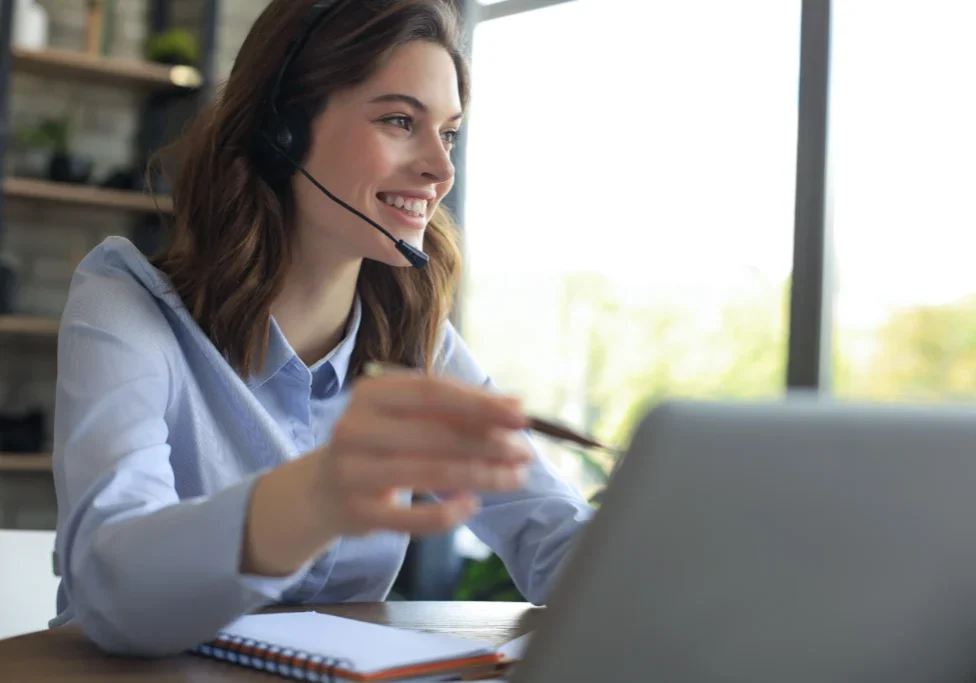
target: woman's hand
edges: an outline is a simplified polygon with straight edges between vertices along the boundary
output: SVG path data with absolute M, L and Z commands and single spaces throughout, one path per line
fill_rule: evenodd
M 404 371 L 356 381 L 346 413 L 337 421 L 329 444 L 262 477 L 252 495 L 242 568 L 257 574 L 290 574 L 341 536 L 385 530 L 417 534 L 445 532 L 477 512 L 477 491 L 513 491 L 523 484 L 532 454 L 526 442 L 514 435 L 528 423 L 517 400 L 498 396 L 482 388 Z M 399 504 L 396 492 L 402 490 L 442 493 L 440 502 L 414 506 Z
M 526 420 L 517 401 L 448 380 L 401 372 L 360 381 L 354 389 L 346 414 L 336 423 L 331 443 L 316 455 L 321 461 L 321 490 L 325 517 L 333 521 L 337 535 L 360 534 L 383 530 L 422 534 L 445 532 L 477 512 L 477 491 L 514 491 L 524 483 L 525 467 L 533 455 L 524 440 L 514 438 L 514 430 L 525 427 Z M 406 490 L 450 494 L 443 502 L 406 508 L 397 502 L 397 490 Z

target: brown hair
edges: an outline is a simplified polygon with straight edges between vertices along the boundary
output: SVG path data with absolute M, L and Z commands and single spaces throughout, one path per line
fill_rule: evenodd
M 152 262 L 168 276 L 179 296 L 214 344 L 243 378 L 264 364 L 267 347 L 272 303 L 283 287 L 291 238 L 291 189 L 274 190 L 260 174 L 251 151 L 262 113 L 260 103 L 291 39 L 297 36 L 310 13 L 313 0 L 272 0 L 253 26 L 241 48 L 231 74 L 221 91 L 170 150 L 179 161 L 173 183 L 174 217 L 170 244 Z M 288 70 L 278 101 L 284 106 L 298 104 L 313 117 L 323 110 L 331 93 L 367 81 L 393 49 L 415 40 L 427 40 L 443 46 L 455 61 L 462 104 L 467 105 L 469 93 L 468 68 L 460 47 L 461 21 L 453 0 L 342 0 L 314 34 Z M 363 262 L 356 288 L 363 304 L 363 317 L 350 367 L 350 377 L 360 374 L 364 363 L 371 360 L 397 363 L 430 371 L 460 277 L 460 259 L 455 222 L 444 207 L 439 207 L 428 225 L 423 248 L 431 258 L 425 269 L 391 267 L 368 259 Z

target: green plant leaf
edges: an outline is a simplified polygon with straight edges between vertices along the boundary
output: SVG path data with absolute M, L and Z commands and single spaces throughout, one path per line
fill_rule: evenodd
M 524 599 L 516 587 L 507 569 L 501 559 L 494 553 L 484 560 L 476 561 L 469 561 L 463 570 L 462 574 L 454 593 L 454 599 L 462 601 L 523 601 Z
M 61 153 L 67 152 L 70 141 L 70 125 L 67 119 L 45 119 L 34 125 L 22 127 L 17 131 L 16 136 L 19 141 L 30 147 L 48 149 Z
M 197 65 L 199 61 L 199 47 L 196 38 L 187 29 L 177 28 L 153 35 L 147 42 L 145 53 L 148 60 L 159 62 L 168 62 L 192 65 Z

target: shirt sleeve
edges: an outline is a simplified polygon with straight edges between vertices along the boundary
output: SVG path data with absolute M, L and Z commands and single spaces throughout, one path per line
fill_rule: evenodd
M 241 575 L 239 566 L 246 509 L 256 475 L 213 495 L 181 501 L 175 487 L 165 415 L 181 373 L 174 334 L 154 298 L 136 283 L 108 276 L 76 276 L 60 325 L 54 435 L 54 471 L 59 510 L 57 548 L 61 564 L 62 590 L 73 617 L 91 640 L 106 651 L 120 654 L 156 656 L 178 653 L 212 637 L 218 629 L 242 614 L 276 599 L 305 571 L 277 579 Z
M 486 493 L 481 495 L 482 510 L 468 522 L 468 527 L 501 558 L 522 595 L 533 604 L 543 605 L 572 549 L 575 540 L 594 513 L 594 509 L 576 489 L 561 476 L 549 460 L 539 452 L 530 436 L 525 434 L 536 455 L 530 466 L 528 480 L 521 490 L 508 493 Z M 443 373 L 465 382 L 482 385 L 497 390 L 492 381 L 483 371 L 456 330 L 448 323 L 445 328 L 442 350 Z

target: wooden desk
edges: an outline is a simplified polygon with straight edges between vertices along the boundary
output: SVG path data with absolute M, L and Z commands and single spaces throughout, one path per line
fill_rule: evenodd
M 113 657 L 104 654 L 89 642 L 76 627 L 37 632 L 0 641 L 0 680 L 21 683 L 92 683 L 106 681 L 115 683 L 224 683 L 243 681 L 271 683 L 282 679 L 277 676 L 191 655 L 157 660 L 141 660 Z M 533 629 L 541 611 L 525 603 L 422 602 L 395 602 L 367 603 L 273 609 L 268 611 L 310 610 L 413 630 L 446 633 L 500 644 Z

